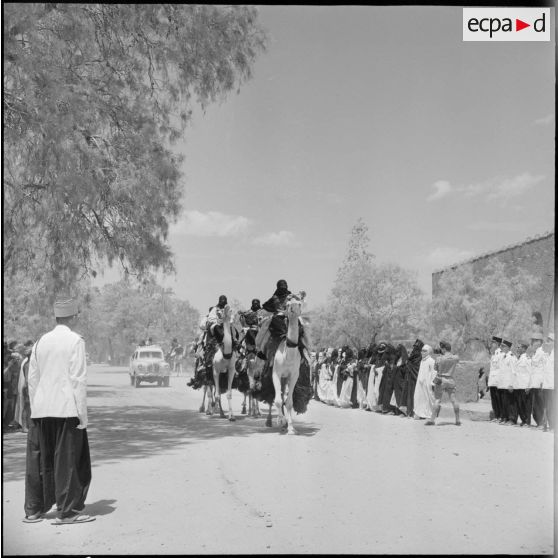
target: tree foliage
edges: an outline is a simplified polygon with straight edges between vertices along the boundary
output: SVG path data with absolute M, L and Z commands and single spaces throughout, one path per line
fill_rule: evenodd
M 531 309 L 526 301 L 529 291 L 537 285 L 538 279 L 520 268 L 511 274 L 502 261 L 491 260 L 481 272 L 476 274 L 471 264 L 446 272 L 440 277 L 437 291 L 433 299 L 433 310 L 434 322 L 440 336 L 449 340 L 458 351 L 464 351 L 472 341 L 479 341 L 488 351 L 492 336 L 500 336 L 515 342 L 529 337 L 532 328 Z
M 150 279 L 139 283 L 129 279 L 101 287 L 91 287 L 82 281 L 80 291 L 76 293 L 80 308 L 80 315 L 76 330 L 85 337 L 87 350 L 94 360 L 105 361 L 109 355 L 113 362 L 125 363 L 136 345 L 149 337 L 168 348 L 169 341 L 175 337 L 185 344 L 191 342 L 198 333 L 199 313 L 186 301 L 178 299 L 171 289 L 165 289 Z M 4 302 L 4 334 L 8 339 L 25 340 L 38 338 L 54 326 L 53 308 L 43 293 L 33 290 L 31 282 L 20 276 L 21 281 L 9 283 L 6 287 Z
M 381 337 L 388 339 L 396 338 L 403 339 L 413 336 L 424 327 L 425 305 L 424 296 L 417 284 L 415 274 L 397 265 L 389 263 L 381 264 L 375 263 L 375 259 L 368 249 L 369 240 L 367 227 L 360 218 L 352 230 L 346 256 L 339 270 L 327 304 L 317 312 L 313 320 L 313 336 L 319 346 L 332 345 L 336 346 L 347 343 L 354 347 L 365 346 Z
M 264 49 L 265 37 L 257 22 L 255 7 L 166 4 L 8 4 L 3 5 L 4 209 L 4 270 L 14 273 L 21 269 L 34 273 L 37 280 L 67 287 L 80 277 L 91 275 L 104 263 L 120 262 L 125 270 L 140 275 L 156 269 L 173 270 L 172 257 L 167 241 L 168 225 L 180 215 L 182 190 L 180 167 L 182 156 L 172 152 L 172 143 L 183 134 L 196 101 L 204 106 L 223 97 L 250 77 L 255 57 Z

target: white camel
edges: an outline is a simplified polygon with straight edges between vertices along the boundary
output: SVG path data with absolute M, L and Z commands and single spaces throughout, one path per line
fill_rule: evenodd
M 237 355 L 233 348 L 233 328 L 231 324 L 232 309 L 227 304 L 224 309 L 223 324 L 223 342 L 218 347 L 213 359 L 213 371 L 215 398 L 209 391 L 209 396 L 211 400 L 212 414 L 217 400 L 219 404 L 220 417 L 225 418 L 221 403 L 221 395 L 219 378 L 221 374 L 227 374 L 227 388 L 226 397 L 228 401 L 228 417 L 229 421 L 234 421 L 235 417 L 233 416 L 231 400 L 232 398 L 232 385 L 235 374 L 235 366 Z M 234 328 L 236 332 L 238 326 L 235 324 Z
M 272 377 L 275 393 L 274 403 L 278 413 L 278 424 L 281 428 L 287 425 L 287 434 L 296 434 L 293 424 L 292 416 L 293 402 L 293 392 L 299 376 L 300 370 L 301 356 L 298 348 L 299 326 L 299 318 L 302 312 L 303 297 L 292 297 L 287 303 L 285 312 L 288 322 L 287 335 L 285 340 L 281 342 L 275 354 L 272 372 Z M 286 397 L 281 388 L 282 382 L 285 387 Z M 283 414 L 283 403 L 285 406 L 287 417 Z

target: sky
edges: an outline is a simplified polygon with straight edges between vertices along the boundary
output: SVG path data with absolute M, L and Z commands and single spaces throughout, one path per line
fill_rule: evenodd
M 310 309 L 326 302 L 346 252 L 352 227 L 361 217 L 369 228 L 370 250 L 379 262 L 390 262 L 415 271 L 419 286 L 430 296 L 432 271 L 554 229 L 555 31 L 551 30 L 551 42 L 462 42 L 462 7 L 436 6 L 266 6 L 260 8 L 259 19 L 269 36 L 268 50 L 257 58 L 252 79 L 222 102 L 194 112 L 193 120 L 177 149 L 184 154 L 184 213 L 170 229 L 169 242 L 175 256 L 176 274 L 160 282 L 205 314 L 222 293 L 248 307 L 252 298 L 268 299 L 278 279 L 286 279 L 292 291 L 306 290 Z

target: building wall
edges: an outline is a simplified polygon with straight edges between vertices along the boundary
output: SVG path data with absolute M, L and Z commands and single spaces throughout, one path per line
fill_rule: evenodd
M 433 299 L 437 296 L 439 279 L 445 272 L 458 269 L 462 266 L 472 264 L 475 273 L 480 275 L 487 264 L 492 260 L 497 259 L 503 262 L 512 274 L 520 267 L 541 280 L 538 288 L 531 293 L 529 301 L 532 311 L 537 311 L 541 313 L 543 320 L 543 326 L 544 334 L 554 330 L 555 257 L 555 232 L 550 232 L 509 247 L 505 247 L 498 251 L 492 252 L 433 273 L 432 278 L 432 293 Z

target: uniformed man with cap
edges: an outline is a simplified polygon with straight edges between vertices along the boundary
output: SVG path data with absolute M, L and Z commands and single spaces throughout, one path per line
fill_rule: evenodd
M 513 383 L 515 404 L 513 421 L 516 426 L 518 417 L 522 420 L 519 426 L 530 425 L 531 421 L 532 407 L 532 396 L 530 390 L 530 385 L 532 372 L 531 361 L 526 352 L 529 345 L 523 342 L 517 343 L 517 360 L 513 361 Z
M 554 430 L 554 373 L 554 335 L 551 331 L 547 337 L 548 342 L 551 348 L 550 352 L 547 356 L 542 385 L 544 407 L 545 419 L 545 430 Z
M 91 479 L 91 463 L 86 428 L 88 424 L 86 395 L 87 385 L 85 346 L 84 339 L 70 328 L 75 325 L 79 314 L 77 301 L 69 296 L 56 298 L 54 305 L 55 328 L 41 337 L 33 346 L 29 361 L 28 382 L 31 417 L 27 446 L 25 490 L 25 522 L 39 522 L 55 502 L 57 509 L 57 524 L 73 524 L 91 521 L 96 518 L 82 514 Z
M 544 429 L 544 405 L 542 389 L 543 387 L 544 373 L 548 358 L 542 347 L 544 339 L 542 333 L 535 331 L 531 335 L 531 347 L 534 352 L 531 358 L 532 374 L 531 390 L 533 393 L 533 417 L 538 428 Z
M 491 400 L 492 412 L 491 422 L 496 422 L 500 420 L 502 411 L 501 395 L 498 388 L 499 384 L 500 362 L 503 354 L 500 348 L 502 341 L 500 337 L 493 336 L 490 350 L 491 354 L 488 380 L 487 384 L 489 388 Z
M 499 424 L 513 424 L 513 418 L 515 414 L 515 400 L 513 394 L 513 370 L 515 355 L 511 352 L 512 342 L 502 338 L 501 348 L 503 355 L 500 365 L 499 386 L 501 392 L 502 408 L 502 415 Z

